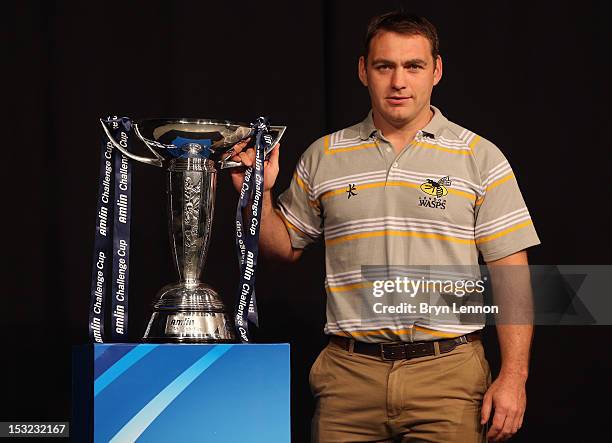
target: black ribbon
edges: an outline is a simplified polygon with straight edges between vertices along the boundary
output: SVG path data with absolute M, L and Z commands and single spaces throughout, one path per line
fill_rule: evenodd
M 264 166 L 265 153 L 272 143 L 272 138 L 269 133 L 269 125 L 266 118 L 260 117 L 251 125 L 255 139 L 255 164 L 246 170 L 236 213 L 236 244 L 240 273 L 240 281 L 238 289 L 238 302 L 235 315 L 235 324 L 238 336 L 243 343 L 250 342 L 249 322 L 258 326 L 255 290 L 255 281 L 258 252 L 258 243 L 262 206 L 263 208 Z M 243 212 L 250 204 L 246 227 L 243 221 Z
M 111 337 L 113 341 L 127 341 L 128 333 L 128 299 L 131 205 L 131 163 L 127 157 L 116 151 L 112 142 L 103 135 L 100 162 L 100 178 L 96 217 L 96 225 L 92 272 L 91 297 L 89 315 L 89 335 L 91 340 L 103 344 L 105 337 L 105 304 L 110 287 L 111 299 Z M 115 141 L 130 151 L 132 135 L 132 123 L 128 118 L 114 118 L 105 121 Z

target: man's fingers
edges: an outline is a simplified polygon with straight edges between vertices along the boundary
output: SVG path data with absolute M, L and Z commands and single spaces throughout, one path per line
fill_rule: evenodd
M 516 422 L 516 412 L 509 411 L 505 418 L 504 424 L 500 433 L 498 437 L 499 437 L 500 441 L 504 441 L 513 435 Z
M 517 414 L 515 420 L 513 428 L 513 434 L 517 433 L 518 431 L 522 426 L 523 418 L 524 414 L 524 410 L 519 414 Z
M 253 152 L 252 150 L 248 150 L 244 152 L 240 152 L 238 155 L 240 159 L 240 160 L 246 167 L 250 167 L 253 165 L 255 157 Z
M 233 154 L 230 158 L 231 161 L 235 161 L 237 162 L 241 161 L 241 159 L 239 155 L 245 149 L 248 144 L 250 140 L 250 138 L 247 139 L 242 141 L 238 143 L 233 146 L 234 156 Z
M 508 415 L 512 418 L 512 423 L 510 427 L 510 436 L 511 436 L 517 433 L 521 426 L 523 417 L 526 407 L 526 399 L 524 394 L 519 396 L 518 402 L 512 410 L 510 410 Z M 507 417 L 506 423 L 508 423 L 508 419 Z
M 279 155 L 280 145 L 281 144 L 277 143 L 271 152 L 268 161 L 268 165 L 274 167 L 272 168 L 278 169 L 279 167 Z
M 481 425 L 483 425 L 488 422 L 489 419 L 492 406 L 492 396 L 488 393 L 486 393 L 483 399 L 483 401 L 481 409 Z
M 234 148 L 235 154 L 229 159 L 237 162 L 242 162 L 246 167 L 250 167 L 254 164 L 256 155 L 253 147 L 245 148 L 247 144 L 249 139 L 235 145 Z M 274 167 L 278 168 L 279 150 L 281 144 L 277 143 L 270 153 L 268 160 L 266 160 L 266 166 L 270 164 Z
M 242 141 L 236 144 L 233 148 L 235 153 L 237 154 L 243 151 L 244 149 L 247 145 L 250 140 L 250 138 L 247 139 Z
M 514 418 L 512 426 L 510 431 L 512 435 L 516 434 L 518 431 L 520 427 L 519 423 L 520 421 L 520 416 L 517 414 Z
M 498 439 L 501 433 L 504 426 L 506 415 L 505 411 L 502 411 L 498 408 L 496 408 L 495 411 L 492 424 L 487 435 L 488 438 L 494 441 L 499 441 Z

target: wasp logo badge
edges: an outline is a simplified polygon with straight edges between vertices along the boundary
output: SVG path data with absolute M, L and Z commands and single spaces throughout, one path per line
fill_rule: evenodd
M 452 183 L 448 175 L 436 181 L 429 179 L 424 183 L 420 185 L 420 189 L 426 194 L 440 198 L 447 195 L 448 191 L 447 186 L 451 186 Z
M 418 206 L 440 209 L 446 209 L 446 199 L 441 198 L 448 194 L 448 189 L 446 188 L 451 186 L 452 182 L 448 176 L 445 176 L 437 181 L 429 179 L 420 185 L 420 189 L 426 194 L 432 197 L 419 197 L 419 201 Z

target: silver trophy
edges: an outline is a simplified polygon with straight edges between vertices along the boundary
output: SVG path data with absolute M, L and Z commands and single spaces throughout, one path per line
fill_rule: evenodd
M 233 314 L 224 304 L 215 289 L 199 280 L 204 266 L 210 239 L 214 209 L 217 175 L 218 170 L 242 165 L 228 160 L 234 153 L 234 146 L 252 136 L 254 131 L 248 124 L 226 121 L 203 119 L 147 119 L 133 122 L 133 130 L 136 135 L 152 153 L 155 157 L 145 157 L 132 153 L 114 139 L 105 122 L 101 120 L 105 133 L 118 150 L 129 158 L 146 164 L 164 168 L 167 172 L 167 188 L 169 219 L 169 232 L 173 257 L 179 276 L 179 282 L 165 286 L 159 292 L 153 307 L 153 313 L 143 339 L 152 342 L 236 342 Z M 282 126 L 270 126 L 270 134 L 274 140 L 267 151 L 266 155 L 281 138 L 286 128 Z

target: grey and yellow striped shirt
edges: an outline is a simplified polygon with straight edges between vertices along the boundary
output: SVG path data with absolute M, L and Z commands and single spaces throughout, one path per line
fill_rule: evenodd
M 326 248 L 327 334 L 338 334 L 369 342 L 430 340 L 461 335 L 482 328 L 483 324 L 457 325 L 434 324 L 426 317 L 395 315 L 381 316 L 373 313 L 372 283 L 366 280 L 362 272 L 363 266 L 450 265 L 477 265 L 479 252 L 487 263 L 540 243 L 509 163 L 499 149 L 489 141 L 446 119 L 436 107 L 433 118 L 399 154 L 374 126 L 371 113 L 360 123 L 318 139 L 301 156 L 289 188 L 278 199 L 279 212 L 287 227 L 294 248 L 303 248 L 323 236 Z

